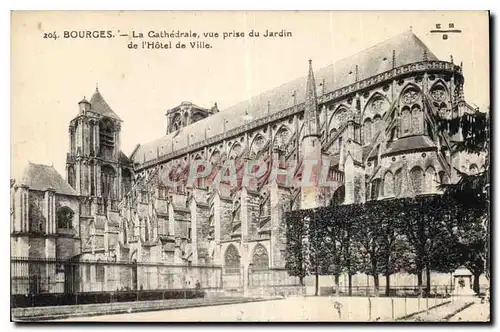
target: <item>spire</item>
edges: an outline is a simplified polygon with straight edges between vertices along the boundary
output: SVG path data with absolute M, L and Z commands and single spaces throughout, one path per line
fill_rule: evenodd
M 392 52 L 392 68 L 394 69 L 396 66 L 396 53 L 394 49 Z
M 310 136 L 315 135 L 316 137 L 319 133 L 319 122 L 318 113 L 317 94 L 315 81 L 314 74 L 312 66 L 312 60 L 309 60 L 309 70 L 307 82 L 306 94 L 305 105 L 304 118 L 306 126 L 305 127 L 305 136 Z
M 423 61 L 428 61 L 428 53 L 426 49 L 424 49 L 423 54 Z

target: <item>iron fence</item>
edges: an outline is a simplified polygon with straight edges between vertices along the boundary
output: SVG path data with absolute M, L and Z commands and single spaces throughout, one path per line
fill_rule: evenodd
M 300 286 L 300 279 L 294 276 L 290 276 L 286 269 L 273 268 L 267 269 L 260 269 L 250 268 L 248 276 L 248 283 L 249 287 L 281 287 L 296 286 Z
M 180 290 L 217 290 L 222 288 L 222 267 L 211 265 L 176 265 L 172 264 L 98 261 L 73 261 L 54 259 L 38 259 L 19 257 L 13 257 L 11 261 L 11 296 L 37 297 L 38 298 L 52 294 L 59 294 L 56 296 L 79 294 L 82 298 L 82 294 L 142 292 Z
M 425 294 L 425 286 L 420 288 L 414 285 L 390 286 L 388 292 L 386 286 L 379 286 L 378 290 L 373 286 L 352 286 L 350 290 L 346 284 L 338 287 L 332 286 L 327 287 L 323 286 L 320 287 L 320 293 L 323 295 L 337 294 L 337 288 L 339 296 L 373 296 L 406 297 L 416 297 L 420 296 L 433 297 L 449 297 L 453 295 L 455 291 L 454 285 L 435 285 L 431 286 L 429 294 Z M 480 289 L 480 293 L 484 293 L 488 287 L 485 285 L 481 285 Z

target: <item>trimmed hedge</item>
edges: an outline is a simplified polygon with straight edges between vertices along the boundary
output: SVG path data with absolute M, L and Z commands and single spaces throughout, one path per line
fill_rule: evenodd
M 176 299 L 182 299 L 201 298 L 205 297 L 205 291 L 198 289 L 177 289 L 173 290 L 147 290 L 129 291 L 107 292 L 90 292 L 74 294 L 58 293 L 47 293 L 32 295 L 25 295 L 19 294 L 11 295 L 11 308 L 22 307 L 31 307 L 50 306 L 71 305 L 84 304 L 107 303 L 123 302 L 144 301 Z

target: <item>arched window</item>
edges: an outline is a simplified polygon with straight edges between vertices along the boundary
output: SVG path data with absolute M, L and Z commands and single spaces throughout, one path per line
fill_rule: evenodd
M 364 144 L 368 144 L 371 142 L 372 138 L 372 123 L 370 119 L 368 118 L 364 120 L 363 126 L 364 140 Z
M 479 173 L 479 169 L 477 165 L 476 164 L 472 164 L 470 165 L 469 174 L 473 175 Z
M 433 167 L 428 167 L 425 173 L 425 192 L 430 193 L 432 193 L 436 191 L 436 186 L 435 171 Z
M 284 149 L 289 140 L 291 136 L 291 134 L 287 127 L 283 126 L 278 130 L 276 134 L 274 143 L 274 147 L 281 149 Z
M 74 170 L 73 166 L 69 166 L 68 169 L 68 181 L 69 185 L 73 188 L 75 188 L 76 184 L 75 182 L 76 178 L 75 170 Z
M 394 185 L 393 174 L 389 171 L 385 173 L 384 180 L 383 195 L 387 197 L 387 196 L 391 196 L 394 194 L 393 191 Z
M 394 195 L 395 197 L 399 197 L 401 195 L 402 181 L 402 171 L 403 170 L 399 169 L 395 172 L 394 177 Z
M 376 180 L 372 181 L 371 192 L 371 199 L 374 200 L 378 199 L 380 191 L 380 189 L 381 179 L 374 179 Z
M 114 185 L 115 177 L 115 172 L 113 167 L 109 165 L 103 165 L 101 168 L 101 183 L 102 197 L 104 198 L 108 198 L 115 199 L 116 195 L 115 194 L 115 189 Z
M 330 125 L 330 128 L 339 130 L 341 126 L 345 123 L 349 115 L 349 111 L 346 108 L 342 107 L 338 109 L 337 109 L 332 117 Z
M 415 167 L 411 170 L 410 175 L 410 177 L 413 189 L 416 194 L 422 193 L 423 191 L 423 172 L 421 168 L 419 167 Z
M 343 185 L 336 189 L 336 190 L 333 194 L 331 199 L 330 202 L 330 206 L 337 206 L 342 205 L 345 199 L 345 186 Z
M 409 108 L 408 107 L 404 107 L 401 114 L 401 130 L 403 135 L 405 135 L 411 132 L 411 113 Z
M 255 246 L 253 253 L 252 260 L 253 268 L 260 269 L 265 269 L 269 268 L 269 257 L 266 248 L 260 243 Z
M 416 105 L 415 104 L 412 108 L 411 113 L 412 120 L 411 121 L 412 133 L 417 134 L 421 134 L 422 132 L 422 114 L 420 106 Z
M 123 195 L 125 195 L 131 190 L 132 186 L 132 174 L 130 170 L 126 168 L 122 169 L 122 185 L 123 189 L 122 191 Z
M 63 207 L 58 210 L 56 215 L 57 223 L 57 228 L 66 229 L 72 229 L 73 227 L 73 219 L 74 213 L 70 208 L 66 207 Z
M 96 167 L 94 163 L 93 163 L 89 165 L 90 169 L 90 195 L 95 196 L 96 194 L 96 190 L 95 185 L 96 187 L 95 178 L 95 169 Z
M 113 157 L 113 153 L 115 145 L 115 130 L 112 120 L 106 119 L 101 120 L 99 124 L 99 136 L 100 156 L 108 159 Z
M 104 282 L 105 274 L 105 267 L 101 260 L 99 259 L 97 260 L 96 269 L 96 282 L 100 282 L 100 283 Z
M 239 269 L 240 267 L 240 256 L 236 247 L 232 244 L 230 244 L 226 250 L 224 257 L 225 267 L 228 268 Z
M 179 114 L 178 113 L 173 117 L 172 122 L 172 131 L 176 131 L 180 129 L 182 127 L 181 122 L 181 118 Z

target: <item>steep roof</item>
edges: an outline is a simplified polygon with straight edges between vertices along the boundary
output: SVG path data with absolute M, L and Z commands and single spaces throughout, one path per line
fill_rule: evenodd
M 285 109 L 294 106 L 294 94 L 298 104 L 305 100 L 307 77 L 301 77 L 223 110 L 216 114 L 183 128 L 176 132 L 140 146 L 133 155 L 134 162 L 139 163 L 157 158 L 157 152 L 161 156 L 194 143 L 200 142 L 206 139 L 245 124 L 245 118 L 250 117 L 254 120 Z M 314 72 L 315 79 L 318 84 L 323 83 L 325 93 L 331 92 L 354 83 L 356 79 L 356 65 L 358 80 L 362 80 L 392 69 L 392 63 L 393 49 L 395 53 L 395 65 L 398 66 L 423 61 L 425 50 L 428 60 L 439 60 L 417 36 L 409 30 L 401 34 L 367 49 Z
M 418 150 L 420 149 L 435 148 L 436 146 L 434 142 L 430 138 L 426 136 L 419 135 L 417 136 L 411 136 L 403 137 L 391 143 L 387 149 L 383 154 L 397 153 L 401 151 L 406 151 L 412 149 Z
M 20 180 L 20 184 L 27 185 L 30 189 L 39 190 L 45 190 L 50 188 L 54 189 L 57 193 L 61 194 L 72 195 L 77 195 L 76 191 L 66 182 L 53 166 L 44 165 L 40 164 L 29 163 L 26 167 Z
M 90 111 L 108 117 L 121 121 L 120 117 L 116 114 L 106 102 L 97 88 L 96 89 L 96 90 L 92 97 L 90 101 L 91 107 Z

